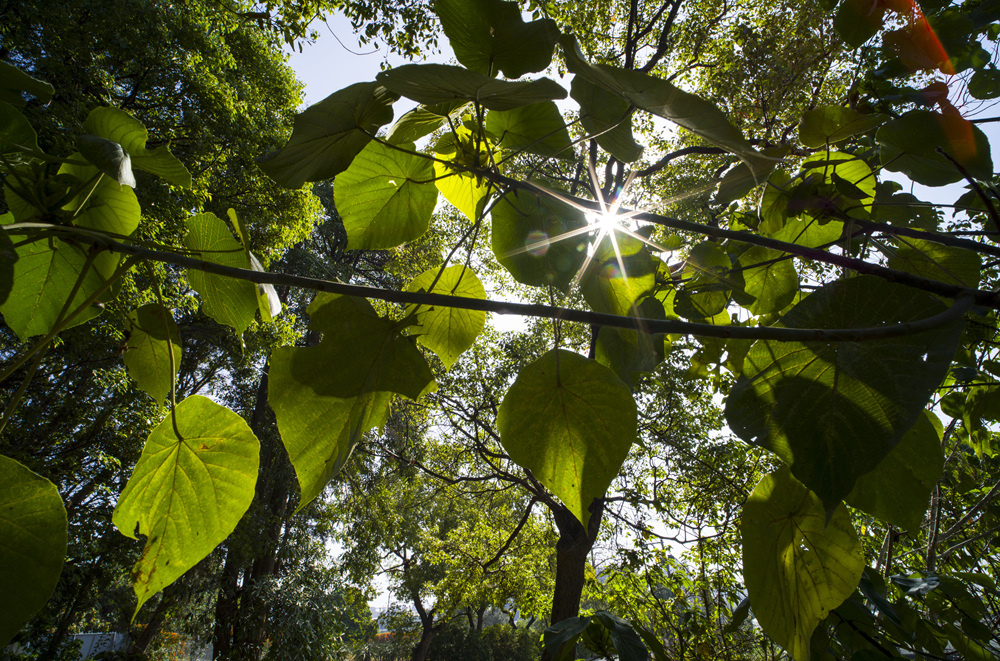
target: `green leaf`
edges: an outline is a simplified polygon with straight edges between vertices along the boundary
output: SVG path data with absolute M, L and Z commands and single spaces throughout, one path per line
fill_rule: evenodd
M 543 648 L 553 661 L 571 661 L 576 658 L 575 651 L 578 642 L 591 621 L 592 617 L 570 617 L 552 625 L 543 631 Z
M 911 532 L 916 532 L 923 522 L 931 494 L 941 477 L 944 465 L 944 457 L 941 445 L 942 429 L 940 420 L 932 413 L 925 410 L 914 425 L 874 470 L 860 477 L 846 499 L 849 504 L 868 513 Z
M 34 96 L 41 102 L 46 103 L 51 99 L 54 93 L 54 88 L 48 83 L 33 77 L 7 62 L 0 61 L 0 89 L 4 90 L 25 91 Z
M 744 371 L 727 399 L 726 416 L 732 430 L 746 441 L 771 450 L 791 465 L 792 472 L 831 508 L 852 490 L 857 479 L 875 468 L 915 423 L 929 398 L 946 374 L 965 322 L 959 319 L 944 327 L 895 338 L 849 342 L 796 342 L 756 341 L 744 361 Z M 792 328 L 866 328 L 927 318 L 945 310 L 944 304 L 933 295 L 870 276 L 859 276 L 827 285 L 805 298 L 780 320 L 781 325 Z
M 805 112 L 799 122 L 799 131 L 800 139 L 803 145 L 810 148 L 817 148 L 836 143 L 855 135 L 864 133 L 884 123 L 889 117 L 880 114 L 872 115 L 861 113 L 849 108 L 840 106 L 827 106 Z
M 459 355 L 472 346 L 485 327 L 486 312 L 455 308 L 421 305 L 407 305 L 406 314 L 415 316 L 415 324 L 408 327 L 410 333 L 416 335 L 416 341 L 435 352 L 447 369 L 452 366 Z M 472 270 L 462 265 L 455 265 L 442 270 L 435 268 L 424 272 L 407 285 L 405 291 L 442 294 L 482 300 L 486 299 L 485 289 Z
M 757 316 L 777 313 L 791 304 L 799 290 L 798 276 L 792 260 L 782 253 L 776 250 L 755 246 L 743 253 L 738 261 L 745 269 L 741 272 L 744 283 L 743 293 L 754 299 L 745 306 Z
M 99 107 L 90 112 L 85 122 L 83 128 L 86 133 L 118 143 L 131 159 L 131 166 L 149 172 L 177 186 L 190 187 L 192 182 L 190 173 L 181 162 L 172 155 L 166 145 L 150 150 L 145 149 L 149 134 L 145 127 L 138 121 L 123 111 L 109 107 Z
M 82 156 L 90 163 L 118 184 L 134 188 L 137 184 L 132 169 L 130 155 L 116 142 L 88 134 L 78 136 L 77 145 Z
M 115 287 L 107 283 L 120 262 L 118 257 L 106 251 L 96 253 L 89 266 L 86 250 L 78 244 L 65 242 L 59 239 L 42 237 L 29 242 L 21 242 L 15 247 L 16 260 L 13 264 L 13 281 L 16 285 L 0 308 L 7 325 L 24 341 L 33 336 L 46 334 L 54 328 L 78 279 L 81 283 L 66 312 L 71 313 L 102 288 L 105 293 L 98 298 L 99 303 L 110 300 L 115 293 Z M 97 305 L 92 305 L 81 310 L 65 327 L 71 327 L 85 322 L 99 315 L 103 309 Z M 0 219 L 0 223 L 9 224 L 14 221 L 12 214 L 4 214 Z
M 965 287 L 978 288 L 980 282 L 981 258 L 979 254 L 965 249 L 942 245 L 935 242 L 905 237 L 899 237 L 898 241 L 900 245 L 887 264 L 889 268 L 915 274 L 933 280 L 961 285 Z
M 606 611 L 597 611 L 592 618 L 596 621 L 600 622 L 610 634 L 612 643 L 620 661 L 647 661 L 649 653 L 642 640 L 630 623 L 613 614 Z
M 25 160 L 21 155 L 25 149 L 33 151 L 39 151 L 36 133 L 27 119 L 12 105 L 0 102 L 0 154 L 15 163 Z
M 470 220 L 475 222 L 481 217 L 490 193 L 490 188 L 486 181 L 467 171 L 447 165 L 440 161 L 449 161 L 465 167 L 486 167 L 491 161 L 492 145 L 485 140 L 477 141 L 469 129 L 460 126 L 455 133 L 444 134 L 435 147 L 435 156 L 438 160 L 433 163 L 436 187 L 448 201 Z
M 188 268 L 187 274 L 192 287 L 201 295 L 204 313 L 222 324 L 233 327 L 240 336 L 253 321 L 258 308 L 257 292 L 254 283 Z M 185 222 L 188 230 L 184 240 L 185 247 L 196 254 L 199 259 L 221 265 L 245 269 L 250 267 L 248 256 L 243 247 L 233 236 L 228 226 L 213 213 L 193 215 Z
M 282 310 L 282 303 L 273 284 L 256 283 L 256 296 L 261 319 L 266 323 L 271 323 Z M 260 262 L 249 249 L 250 241 L 250 236 L 248 231 L 234 209 L 227 209 L 227 214 L 236 232 L 236 236 L 243 248 L 249 263 L 250 270 L 262 273 L 266 271 Z
M 459 100 L 446 103 L 426 106 L 422 105 L 412 109 L 401 116 L 389 130 L 386 136 L 386 141 L 394 145 L 413 143 L 441 127 L 450 116 L 454 121 L 469 104 L 469 101 Z
M 343 467 L 366 432 L 383 424 L 388 417 L 391 394 L 387 392 L 370 392 L 351 398 L 332 397 L 318 394 L 309 381 L 302 381 L 301 369 L 293 373 L 292 365 L 299 362 L 298 353 L 309 349 L 287 348 L 274 349 L 271 356 L 269 374 L 269 403 L 275 414 L 281 438 L 297 477 L 301 494 L 297 511 L 305 507 L 322 493 L 325 486 Z M 323 377 L 322 370 L 317 370 L 313 377 L 319 383 Z
M 703 241 L 692 248 L 685 262 L 683 276 L 685 280 L 684 289 L 678 292 L 675 301 L 675 311 L 683 317 L 697 321 L 709 320 L 723 312 L 729 303 L 730 291 L 740 286 L 739 281 L 731 276 L 732 264 L 729 256 L 717 242 Z
M 121 185 L 116 181 L 109 178 L 102 178 L 88 198 L 86 189 L 74 197 L 62 208 L 68 211 L 74 211 L 82 204 L 86 204 L 73 221 L 74 225 L 110 234 L 116 238 L 129 237 L 138 227 L 141 220 L 141 209 L 137 198 L 131 187 Z M 98 167 L 67 164 L 62 165 L 59 170 L 60 174 L 70 174 L 81 182 L 87 182 L 98 175 Z
M 588 236 L 578 231 L 588 226 L 582 213 L 574 208 L 551 197 L 520 191 L 514 191 L 505 195 L 492 209 L 492 250 L 497 259 L 518 282 L 533 286 L 554 286 L 566 292 L 586 259 Z
M 8 234 L 5 230 L 0 229 L 0 307 L 6 302 L 13 287 L 15 269 L 14 268 L 15 263 L 18 259 L 18 255 Z M 6 225 L 13 222 L 13 215 L 9 213 L 0 215 L 0 225 Z
M 840 5 L 834 19 L 834 27 L 846 44 L 852 48 L 858 48 L 875 36 L 882 27 L 885 13 L 885 5 L 881 3 L 873 3 L 867 0 L 844 0 Z
M 272 354 L 269 376 L 269 402 L 275 414 L 282 439 L 297 475 L 302 493 L 299 508 L 303 507 L 320 493 L 328 480 L 344 465 L 364 432 L 385 422 L 391 393 L 399 393 L 414 400 L 434 383 L 426 361 L 410 339 L 401 335 L 397 324 L 378 316 L 366 300 L 319 293 L 309 308 L 311 330 L 323 334 L 318 346 L 276 349 Z
M 738 155 L 749 164 L 755 175 L 755 179 L 761 181 L 775 164 L 754 150 L 739 130 L 734 127 L 723 112 L 713 103 L 677 88 L 665 80 L 635 71 L 586 62 L 573 34 L 566 34 L 559 39 L 570 71 L 609 91 L 614 93 L 638 108 L 665 118 L 713 143 Z
M 357 83 L 338 91 L 296 115 L 291 137 L 282 149 L 263 158 L 260 163 L 261 168 L 280 185 L 289 188 L 299 188 L 306 182 L 330 179 L 347 169 L 356 155 L 360 153 L 380 127 L 391 122 L 393 117 L 392 103 L 399 98 L 376 83 Z
M 138 462 L 114 510 L 112 522 L 126 536 L 136 539 L 143 534 L 146 538 L 145 549 L 131 572 L 133 588 L 138 599 L 135 614 L 149 598 L 173 582 L 205 557 L 233 531 L 253 500 L 258 473 L 259 440 L 239 415 L 205 397 L 194 395 L 183 400 L 174 410 L 176 424 L 169 414 L 149 435 Z
M 423 104 L 433 104 L 466 101 L 476 102 L 490 110 L 508 110 L 518 107 L 567 97 L 565 90 L 548 78 L 515 82 L 493 79 L 485 75 L 456 66 L 436 64 L 408 64 L 379 73 L 376 80 L 394 92 Z
M 571 85 L 571 96 L 580 106 L 580 123 L 588 134 L 596 136 L 595 140 L 606 151 L 623 162 L 634 162 L 640 158 L 644 148 L 634 140 L 632 132 L 632 110 L 628 101 L 597 85 L 583 76 L 575 76 Z
M 530 105 L 504 111 L 490 111 L 486 118 L 486 129 L 498 138 L 502 147 L 514 151 L 522 150 L 542 156 L 575 159 L 568 131 L 557 106 L 550 101 Z
M 584 298 L 594 311 L 625 316 L 634 315 L 634 307 L 638 301 L 653 293 L 655 285 L 656 262 L 641 241 L 614 230 L 603 238 L 594 251 L 590 262 L 583 273 L 580 284 Z
M 4 569 L 0 576 L 0 648 L 5 647 L 18 632 L 46 603 L 55 590 L 64 562 L 67 540 L 67 514 L 57 489 L 50 481 L 36 474 L 13 459 L 0 455 L 0 561 Z
M 651 334 L 639 331 L 602 326 L 599 331 L 595 348 L 595 359 L 612 370 L 629 388 L 634 389 L 641 374 L 652 372 L 664 358 L 664 334 Z M 653 297 L 647 297 L 636 306 L 636 313 L 640 318 L 662 320 L 666 319 L 663 303 Z
M 127 338 L 123 358 L 128 373 L 141 389 L 147 393 L 158 403 L 162 403 L 169 393 L 180 365 L 181 353 L 179 329 L 170 312 L 161 305 L 151 302 L 131 312 L 128 318 Z
M 941 186 L 961 180 L 963 175 L 955 165 L 939 152 L 939 148 L 958 162 L 976 179 L 990 180 L 993 173 L 993 166 L 988 138 L 977 126 L 957 115 L 935 113 L 927 110 L 914 110 L 884 124 L 876 134 L 876 140 L 881 145 L 880 156 L 882 165 L 888 170 L 904 173 L 918 183 L 930 186 Z
M 547 488 L 586 526 L 590 516 L 589 507 L 593 499 L 603 496 L 622 465 L 636 436 L 637 420 L 636 405 L 628 389 L 608 368 L 569 351 L 554 349 L 523 369 L 503 399 L 497 415 L 497 424 L 501 443 L 513 461 L 529 471 Z
M 974 98 L 982 100 L 990 100 L 1000 97 L 1000 71 L 993 69 L 983 69 L 975 71 L 968 83 L 968 91 Z
M 435 0 L 433 10 L 441 19 L 442 27 L 459 62 L 469 69 L 488 76 L 495 76 L 499 69 L 506 78 L 518 78 L 527 73 L 543 71 L 549 66 L 559 31 L 555 21 L 547 18 L 526 23 L 522 20 L 520 6 L 514 2 L 501 2 L 497 0 Z
M 839 505 L 828 519 L 824 505 L 816 496 L 794 478 L 786 467 L 762 479 L 744 506 L 741 526 L 743 547 L 743 573 L 754 615 L 766 634 L 784 648 L 798 661 L 808 661 L 810 637 L 817 624 L 855 591 L 865 566 L 861 545 L 846 507 Z
M 338 176 L 334 190 L 336 208 L 344 222 L 350 249 L 385 249 L 394 247 L 418 238 L 426 232 L 437 201 L 438 191 L 433 182 L 434 168 L 431 161 L 372 141 L 358 155 L 345 172 Z M 406 149 L 413 149 L 413 145 L 402 145 Z

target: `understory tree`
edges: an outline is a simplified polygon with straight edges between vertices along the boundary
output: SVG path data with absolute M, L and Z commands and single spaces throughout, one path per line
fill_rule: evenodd
M 265 645 L 273 625 L 246 586 L 281 585 L 282 548 L 304 511 L 345 517 L 349 563 L 366 575 L 390 552 L 396 594 L 412 602 L 422 622 L 414 659 L 426 658 L 438 630 L 463 613 L 474 625 L 489 606 L 546 618 L 545 656 L 570 659 L 580 640 L 598 655 L 631 659 L 750 658 L 762 650 L 798 659 L 995 658 L 1000 650 L 995 547 L 1000 489 L 997 332 L 1000 199 L 982 112 L 1000 93 L 995 53 L 1000 9 L 994 2 L 763 2 L 745 6 L 707 0 L 530 6 L 495 0 L 436 0 L 432 6 L 459 64 L 408 64 L 346 87 L 297 115 L 288 140 L 254 164 L 227 156 L 238 147 L 208 142 L 215 160 L 168 146 L 170 122 L 197 122 L 204 110 L 172 96 L 184 84 L 162 85 L 156 107 L 126 106 L 132 90 L 119 75 L 87 99 L 75 79 L 44 82 L 49 47 L 9 55 L 1 70 L 0 141 L 7 211 L 0 219 L 0 309 L 6 325 L 0 542 L 7 572 L 0 585 L 0 643 L 11 639 L 56 590 L 67 553 L 67 517 L 98 487 L 121 535 L 145 541 L 131 572 L 133 619 L 169 602 L 224 552 L 223 585 L 216 602 L 216 654 L 236 659 L 293 653 Z M 306 239 L 315 215 L 272 222 L 240 205 L 260 187 L 278 185 L 307 212 L 316 208 L 302 186 L 331 180 L 336 218 Z M 52 357 L 83 371 L 91 349 L 128 332 L 108 385 L 62 374 Z M 528 316 L 525 333 L 486 331 L 490 314 Z M 57 593 L 71 602 L 109 578 L 95 572 Z M 132 448 L 127 483 L 112 481 L 121 448 Z M 99 392 L 107 416 L 94 419 L 78 403 Z M 227 625 L 245 604 L 250 623 L 240 641 Z M 251 39 L 236 26 L 198 39 Z M 39 412 L 49 401 L 70 412 L 51 423 Z M 38 451 L 7 430 L 32 428 Z M 73 109 L 50 114 L 43 103 L 62 97 Z M 245 103 L 268 108 L 264 90 L 253 89 Z M 403 97 L 418 105 L 395 119 L 393 107 Z M 321 603 L 335 587 L 322 581 L 314 594 Z M 291 634 L 271 644 L 306 645 Z M 201 342 L 216 332 L 231 346 Z M 265 543 L 247 554 L 240 540 Z

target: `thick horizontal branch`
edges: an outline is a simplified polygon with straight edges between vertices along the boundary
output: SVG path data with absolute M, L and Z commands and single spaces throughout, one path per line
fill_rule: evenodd
M 156 250 L 117 241 L 97 239 L 90 233 L 79 233 L 73 228 L 53 225 L 52 232 L 73 234 L 76 239 L 88 241 L 112 251 L 261 284 L 296 287 L 344 295 L 372 298 L 395 303 L 445 307 L 559 320 L 634 330 L 646 333 L 690 335 L 731 339 L 759 339 L 802 342 L 865 341 L 910 335 L 943 326 L 962 316 L 972 307 L 975 290 L 963 290 L 956 295 L 957 302 L 943 313 L 922 320 L 867 328 L 815 329 L 727 326 L 672 320 L 660 320 L 608 314 L 555 306 L 479 299 L 432 293 L 399 291 L 287 274 L 263 272 L 226 266 L 180 254 Z

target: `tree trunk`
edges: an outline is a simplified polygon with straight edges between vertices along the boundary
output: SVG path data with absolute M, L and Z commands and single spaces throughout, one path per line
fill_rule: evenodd
M 579 614 L 580 602 L 585 579 L 586 561 L 599 532 L 604 508 L 603 501 L 595 498 L 590 507 L 591 515 L 586 530 L 574 515 L 562 505 L 553 511 L 555 522 L 560 534 L 556 547 L 556 573 L 552 612 L 550 624 L 554 624 L 566 618 L 575 617 Z
M 149 645 L 160 629 L 164 621 L 168 608 L 174 604 L 175 600 L 174 595 L 176 591 L 172 589 L 176 583 L 168 587 L 163 593 L 161 598 L 148 623 L 136 637 L 131 645 L 130 654 L 139 655 L 144 655 Z
M 431 644 L 437 631 L 437 627 L 424 627 L 422 631 L 420 640 L 413 653 L 410 661 L 426 661 Z
M 226 559 L 222 574 L 220 590 L 217 599 L 215 614 L 215 622 L 213 632 L 213 661 L 228 658 L 232 649 L 233 635 L 239 607 L 239 594 L 238 579 L 243 561 L 242 556 L 235 548 L 230 547 L 227 552 Z

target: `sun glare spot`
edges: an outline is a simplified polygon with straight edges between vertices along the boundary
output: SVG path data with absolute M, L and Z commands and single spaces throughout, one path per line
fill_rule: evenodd
M 527 252 L 533 256 L 538 257 L 544 256 L 549 250 L 551 243 L 549 236 L 544 231 L 538 230 L 533 230 L 526 236 L 525 243 L 525 248 Z

